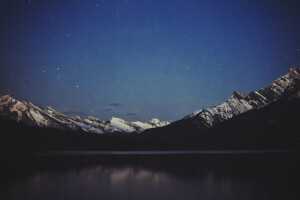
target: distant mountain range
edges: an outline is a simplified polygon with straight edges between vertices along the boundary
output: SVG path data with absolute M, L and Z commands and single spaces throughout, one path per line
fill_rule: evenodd
M 96 133 L 100 134 L 104 133 L 123 132 L 137 132 L 139 133 L 147 129 L 159 127 L 167 125 L 172 121 L 163 121 L 159 119 L 154 118 L 150 119 L 145 122 L 137 121 L 130 122 L 119 118 L 113 117 L 108 121 L 104 121 L 94 117 L 81 118 L 80 116 L 69 117 L 57 111 L 50 107 L 42 108 L 28 101 L 20 101 L 15 99 L 11 94 L 0 96 L 0 114 L 3 118 L 12 120 L 24 123 L 28 125 L 41 127 L 46 128 L 80 131 Z
M 171 150 L 176 149 L 300 149 L 300 68 L 291 68 L 286 75 L 281 77 L 266 87 L 255 92 L 251 92 L 247 95 L 234 91 L 232 96 L 221 105 L 199 110 L 174 122 L 151 119 L 144 122 L 139 121 L 129 122 L 122 119 L 113 117 L 108 122 L 92 117 L 82 118 L 78 116 L 74 117 L 69 117 L 49 107 L 41 108 L 27 101 L 19 101 L 8 95 L 0 96 L 0 122 L 1 128 L 6 130 L 5 134 L 0 134 L 1 144 L 4 152 L 10 152 L 13 145 L 18 153 L 20 149 L 30 149 L 30 151 L 51 150 L 55 149 L 64 150 L 77 149 L 90 150 L 125 150 L 150 149 L 154 150 L 165 149 Z
M 189 126 L 193 126 L 196 130 L 201 131 L 211 128 L 241 114 L 251 110 L 256 110 L 288 96 L 290 96 L 300 91 L 300 68 L 291 68 L 287 74 L 281 77 L 266 87 L 255 92 L 251 92 L 247 95 L 240 92 L 234 91 L 232 96 L 222 104 L 218 106 L 213 106 L 209 108 L 196 111 L 180 120 L 174 122 L 168 121 L 164 121 L 154 118 L 150 119 L 145 122 L 137 121 L 130 122 L 119 118 L 113 117 L 108 121 L 104 121 L 94 117 L 82 118 L 78 116 L 73 117 L 69 117 L 57 111 L 50 107 L 44 108 L 39 107 L 28 101 L 20 101 L 15 99 L 9 94 L 0 97 L 0 114 L 3 118 L 13 120 L 34 126 L 49 128 L 68 130 L 73 130 L 89 132 L 101 134 L 105 133 L 124 132 L 128 133 L 133 132 L 140 133 L 148 129 L 153 129 L 145 132 L 155 132 L 154 128 L 164 127 L 163 130 L 166 131 L 169 127 L 186 126 L 185 123 Z

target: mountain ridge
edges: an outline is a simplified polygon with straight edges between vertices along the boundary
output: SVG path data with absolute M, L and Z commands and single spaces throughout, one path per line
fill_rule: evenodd
M 136 121 L 130 122 L 114 117 L 109 121 L 104 121 L 91 116 L 83 119 L 79 116 L 70 118 L 49 107 L 44 109 L 26 101 L 21 102 L 8 95 L 0 97 L 0 122 L 3 132 L 0 136 L 0 148 L 4 153 L 8 152 L 17 154 L 21 151 L 35 152 L 57 150 L 128 150 L 213 150 L 258 149 L 299 150 L 300 138 L 299 132 L 300 116 L 300 93 L 299 68 L 290 69 L 288 74 L 281 77 L 266 87 L 255 92 L 251 92 L 247 95 L 240 92 L 234 91 L 231 97 L 221 105 L 201 110 L 193 116 L 189 115 L 184 118 L 161 127 L 151 128 L 155 124 L 159 125 L 160 119 L 151 119 L 145 122 Z M 17 123 L 15 119 L 19 117 L 18 113 L 26 113 L 21 119 L 33 124 L 35 126 L 29 126 L 23 123 Z M 135 130 L 135 133 L 129 134 L 123 132 Z M 33 119 L 38 119 L 39 127 Z M 109 134 L 116 132 L 119 134 Z M 218 111 L 227 111 L 221 113 Z
M 112 117 L 109 121 L 104 121 L 100 119 L 90 116 L 83 118 L 77 116 L 69 117 L 58 111 L 50 107 L 43 108 L 35 105 L 29 101 L 20 101 L 16 99 L 15 100 L 11 94 L 7 94 L 0 97 L 0 116 L 30 125 L 48 128 L 61 129 L 90 132 L 100 134 L 104 133 L 123 132 L 129 133 L 130 132 L 135 132 L 139 133 L 146 129 L 158 127 L 166 125 L 170 123 L 170 121 L 163 121 L 159 119 L 153 118 L 150 119 L 145 122 L 138 121 L 130 122 L 116 117 Z
M 183 119 L 187 119 L 190 118 L 194 119 L 194 123 L 198 124 L 198 128 L 200 129 L 210 128 L 231 118 L 238 115 L 253 109 L 257 109 L 277 100 L 285 96 L 290 95 L 300 90 L 300 68 L 295 67 L 290 69 L 286 75 L 280 77 L 274 81 L 269 85 L 254 92 L 252 91 L 247 95 L 241 92 L 235 91 L 233 92 L 232 96 L 220 105 L 204 109 L 204 108 L 194 112 L 191 114 L 184 117 Z
M 0 97 L 0 116 L 10 119 L 23 122 L 30 125 L 49 128 L 76 130 L 101 134 L 106 133 L 123 132 L 127 133 L 132 132 L 141 133 L 149 129 L 173 126 L 175 124 L 184 124 L 184 121 L 188 121 L 188 124 L 195 127 L 199 131 L 211 128 L 225 121 L 248 111 L 261 108 L 286 96 L 292 95 L 300 90 L 300 68 L 295 67 L 290 69 L 286 75 L 280 77 L 270 84 L 254 92 L 252 91 L 247 95 L 238 91 L 234 91 L 232 95 L 223 103 L 220 105 L 198 110 L 189 115 L 187 115 L 183 118 L 174 122 L 168 121 L 164 121 L 154 118 L 144 121 L 146 122 L 136 121 L 130 122 L 113 116 L 108 122 L 91 116 L 84 118 L 77 116 L 69 117 L 61 113 L 50 107 L 43 108 L 35 105 L 29 101 L 21 101 L 14 99 L 11 94 L 4 95 Z

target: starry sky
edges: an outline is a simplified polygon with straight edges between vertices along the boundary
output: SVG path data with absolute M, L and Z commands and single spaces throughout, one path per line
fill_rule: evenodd
M 129 120 L 144 120 L 155 117 L 165 120 L 177 120 L 196 110 L 221 103 L 231 96 L 234 90 L 246 93 L 262 88 L 280 76 L 286 74 L 289 68 L 300 65 L 300 4 L 296 0 L 276 1 L 248 0 L 224 1 L 206 0 L 63 0 L 0 0 L 0 95 L 11 93 L 16 98 L 21 100 L 25 99 L 43 107 L 49 106 L 68 115 L 93 116 L 106 120 L 114 116 Z

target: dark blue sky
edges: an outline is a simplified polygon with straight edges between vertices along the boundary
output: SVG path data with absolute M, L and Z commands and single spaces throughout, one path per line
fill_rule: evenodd
M 154 116 L 166 120 L 176 120 L 198 109 L 222 103 L 236 90 L 246 93 L 263 87 L 287 72 L 289 68 L 300 65 L 300 4 L 295 1 L 250 1 L 153 0 L 63 0 L 1 0 L 0 8 L 0 94 L 11 93 L 18 99 L 27 99 L 41 106 L 50 106 L 71 115 L 92 115 L 105 120 L 115 116 L 130 120 L 144 120 Z

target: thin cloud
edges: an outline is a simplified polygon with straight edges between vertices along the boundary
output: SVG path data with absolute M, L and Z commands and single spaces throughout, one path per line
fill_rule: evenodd
M 109 105 L 115 107 L 116 107 L 124 105 L 121 103 L 113 103 Z

